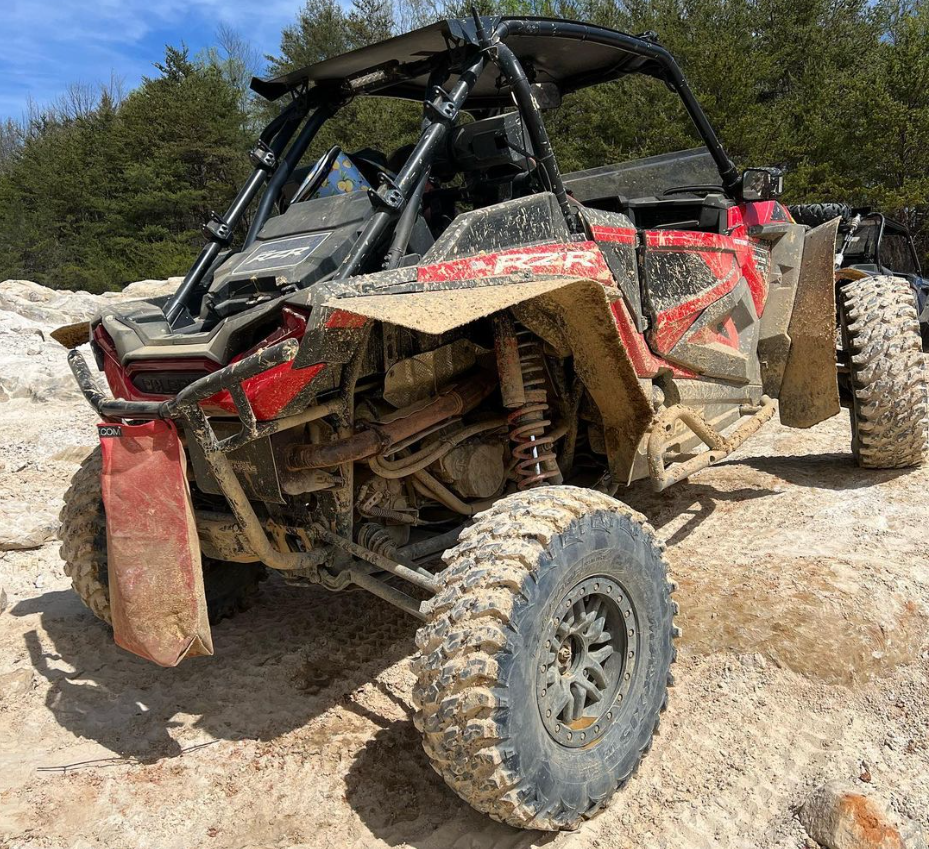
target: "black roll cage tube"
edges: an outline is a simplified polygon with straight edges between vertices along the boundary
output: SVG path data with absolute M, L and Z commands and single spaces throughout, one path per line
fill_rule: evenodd
M 509 38 L 546 36 L 610 46 L 659 63 L 665 83 L 677 93 L 718 168 L 725 191 L 737 196 L 740 178 L 673 56 L 658 43 L 607 29 L 569 21 L 504 19 L 489 37 L 482 26 L 485 19 L 475 17 L 477 55 L 463 69 L 456 83 L 447 92 L 441 85 L 450 75 L 446 64 L 432 70 L 424 103 L 424 117 L 419 141 L 394 180 L 384 176 L 381 186 L 368 192 L 377 210 L 367 223 L 333 278 L 340 280 L 351 277 L 367 264 L 373 251 L 379 246 L 390 223 L 400 216 L 410 201 L 420 197 L 427 173 L 469 95 L 489 60 L 497 65 L 510 84 L 539 164 L 572 232 L 580 226 L 572 210 L 543 118 L 532 96 L 531 83 L 516 55 L 504 42 Z M 270 173 L 274 172 L 245 237 L 243 248 L 251 246 L 270 214 L 278 195 L 322 125 L 351 98 L 344 89 L 324 90 L 318 88 L 300 94 L 266 127 L 250 157 L 257 167 L 222 218 L 215 215 L 203 228 L 208 241 L 173 297 L 164 305 L 165 316 L 172 329 L 189 318 L 189 305 L 222 249 L 231 245 L 233 231 Z M 395 235 L 384 263 L 394 267 L 407 246 Z M 317 106 L 282 160 L 281 154 L 312 105 Z M 408 243 L 410 227 L 404 226 L 401 235 Z M 411 216 L 403 216 L 404 225 L 413 223 Z
M 493 39 L 501 42 L 513 36 L 548 36 L 589 42 L 621 49 L 629 53 L 654 60 L 660 64 L 665 74 L 664 80 L 679 96 L 717 166 L 726 192 L 736 192 L 740 181 L 739 172 L 726 153 L 713 128 L 686 80 L 680 67 L 670 53 L 658 43 L 604 28 L 568 21 L 553 21 L 508 19 L 501 22 L 494 33 Z M 541 120 L 534 108 L 533 113 Z
M 255 167 L 249 178 L 240 190 L 222 217 L 214 214 L 203 229 L 207 242 L 175 293 L 164 306 L 164 313 L 169 326 L 173 329 L 189 316 L 188 306 L 206 274 L 210 269 L 223 249 L 230 245 L 235 228 L 271 172 L 278 168 L 279 158 L 299 125 L 307 114 L 311 103 L 305 94 L 300 94 L 272 120 L 260 135 L 255 149 L 250 152 L 249 157 Z
M 861 220 L 872 219 L 878 219 L 879 223 L 878 234 L 875 245 L 875 265 L 880 269 L 884 268 L 881 258 L 881 247 L 885 233 L 888 229 L 888 224 L 891 225 L 889 229 L 896 235 L 904 237 L 906 241 L 910 258 L 916 269 L 916 276 L 922 277 L 921 265 L 909 229 L 899 222 L 887 218 L 882 212 L 871 212 Z

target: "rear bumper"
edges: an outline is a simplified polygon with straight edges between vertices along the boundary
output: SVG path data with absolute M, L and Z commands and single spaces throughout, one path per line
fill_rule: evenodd
M 101 390 L 82 355 L 76 349 L 69 352 L 69 365 L 87 401 L 105 420 L 112 421 L 172 419 L 183 425 L 187 438 L 196 440 L 213 475 L 218 483 L 255 558 L 273 568 L 283 570 L 315 570 L 325 557 L 325 549 L 306 551 L 283 551 L 273 545 L 233 469 L 227 455 L 243 445 L 267 437 L 300 421 L 308 421 L 333 411 L 329 405 L 318 405 L 298 415 L 264 422 L 257 421 L 242 382 L 294 359 L 299 348 L 298 340 L 288 339 L 197 380 L 173 398 L 162 402 L 137 402 L 108 399 Z M 219 440 L 199 404 L 225 390 L 231 396 L 241 423 L 239 432 Z
M 179 419 L 201 402 L 223 391 L 228 391 L 236 402 L 240 417 L 246 425 L 255 419 L 241 385 L 243 381 L 295 359 L 299 344 L 296 340 L 291 339 L 270 347 L 199 379 L 184 389 L 174 398 L 163 401 L 129 401 L 107 398 L 99 386 L 82 354 L 75 348 L 68 353 L 68 363 L 85 398 L 94 410 L 105 419 L 130 420 Z

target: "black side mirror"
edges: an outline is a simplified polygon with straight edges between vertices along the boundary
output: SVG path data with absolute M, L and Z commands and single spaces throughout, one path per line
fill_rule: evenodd
M 770 168 L 748 168 L 743 171 L 740 186 L 741 199 L 745 201 L 761 201 L 774 199 L 783 192 L 783 173 L 780 169 Z

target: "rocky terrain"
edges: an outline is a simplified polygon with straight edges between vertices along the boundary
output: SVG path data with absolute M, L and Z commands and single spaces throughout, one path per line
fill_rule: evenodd
M 413 620 L 359 591 L 335 597 L 321 590 L 288 590 L 272 579 L 258 607 L 214 629 L 215 657 L 191 659 L 175 669 L 160 669 L 114 647 L 108 633 L 70 592 L 53 539 L 61 493 L 95 438 L 93 414 L 73 390 L 63 349 L 47 336 L 52 328 L 88 316 L 106 297 L 56 292 L 20 280 L 0 283 L 0 845 L 12 847 L 138 847 L 146 849 L 410 846 L 425 849 L 550 846 L 567 849 L 645 847 L 649 849 L 816 847 L 803 823 L 822 840 L 829 839 L 809 819 L 826 796 L 809 794 L 828 781 L 844 782 L 847 800 L 875 794 L 887 816 L 908 824 L 907 847 L 929 830 L 929 579 L 927 504 L 929 467 L 909 472 L 862 472 L 852 461 L 845 413 L 805 433 L 770 423 L 735 456 L 659 497 L 638 485 L 623 496 L 649 517 L 667 543 L 684 627 L 676 685 L 661 732 L 637 776 L 604 813 L 573 834 L 517 832 L 473 813 L 431 772 L 410 719 Z M 164 291 L 166 284 L 147 282 L 128 288 L 123 298 Z

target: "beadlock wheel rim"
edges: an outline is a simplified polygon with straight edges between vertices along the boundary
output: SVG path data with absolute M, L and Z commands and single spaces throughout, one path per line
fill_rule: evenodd
M 621 586 L 605 576 L 594 576 L 584 580 L 567 592 L 555 607 L 549 620 L 538 650 L 536 695 L 542 722 L 553 739 L 567 748 L 588 747 L 601 739 L 618 715 L 631 686 L 640 643 L 638 622 L 633 605 Z

